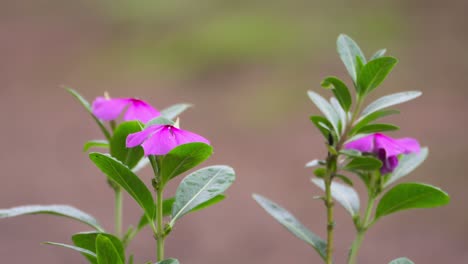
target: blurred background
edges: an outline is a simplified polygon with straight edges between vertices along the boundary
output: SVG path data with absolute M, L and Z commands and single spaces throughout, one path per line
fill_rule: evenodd
M 451 205 L 442 208 L 398 213 L 385 218 L 370 230 L 360 253 L 360 263 L 386 263 L 395 257 L 408 256 L 418 263 L 468 263 L 468 208 L 466 192 L 466 141 L 468 62 L 467 1 L 381 1 L 245 0 L 233 1 L 197 0 L 150 1 L 103 0 L 99 1 L 20 0 L 0 2 L 0 118 L 2 122 L 0 136 L 0 165 L 1 169 L 0 209 L 18 205 L 63 203 L 73 205 L 97 217 L 108 230 L 113 230 L 113 192 L 107 186 L 104 177 L 81 150 L 86 140 L 102 138 L 98 128 L 84 110 L 61 86 L 72 86 L 90 100 L 108 91 L 112 96 L 134 96 L 143 98 L 160 109 L 179 102 L 191 102 L 196 106 L 182 116 L 181 126 L 210 138 L 216 153 L 206 164 L 227 163 L 236 169 L 238 177 L 224 202 L 202 212 L 189 215 L 179 222 L 167 242 L 167 256 L 176 257 L 185 264 L 284 263 L 320 263 L 318 255 L 304 243 L 291 235 L 262 210 L 250 197 L 253 192 L 260 193 L 284 206 L 315 233 L 325 238 L 325 216 L 322 202 L 311 199 L 322 192 L 309 182 L 312 171 L 303 167 L 307 161 L 325 156 L 324 141 L 307 118 L 318 111 L 306 96 L 307 89 L 319 90 L 322 77 L 336 75 L 350 81 L 336 51 L 336 39 L 339 33 L 346 33 L 357 41 L 368 57 L 382 47 L 401 61 L 373 97 L 404 90 L 422 90 L 425 96 L 399 107 L 403 114 L 387 119 L 403 128 L 392 136 L 412 136 L 429 146 L 431 153 L 426 163 L 405 181 L 421 181 L 440 186 L 452 196 Z M 3 263 L 86 263 L 83 257 L 72 251 L 40 245 L 42 241 L 70 242 L 70 234 L 88 230 L 88 226 L 51 216 L 26 216 L 0 221 L 0 253 Z M 344 263 L 354 232 L 351 219 L 342 208 L 337 207 L 336 263 Z M 136 256 L 136 263 L 154 259 L 154 241 L 149 232 L 142 232 L 129 248 Z M 125 225 L 136 224 L 141 213 L 139 207 L 126 196 L 125 209 Z M 151 174 L 148 168 L 143 171 L 144 180 L 149 183 Z M 175 190 L 177 181 L 169 187 L 168 195 Z

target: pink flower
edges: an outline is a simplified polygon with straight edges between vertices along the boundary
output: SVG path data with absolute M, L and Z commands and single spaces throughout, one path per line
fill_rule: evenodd
M 145 155 L 164 155 L 171 151 L 174 148 L 180 145 L 195 142 L 199 142 L 207 144 L 211 144 L 208 140 L 197 134 L 177 128 L 171 125 L 153 125 L 148 127 L 144 130 L 139 132 L 128 135 L 126 142 L 126 147 L 131 148 L 140 145 L 143 147 Z
M 383 163 L 381 170 L 382 175 L 383 174 L 392 172 L 398 165 L 398 155 L 403 154 L 416 153 L 420 151 L 420 146 L 417 140 L 412 138 L 408 138 L 394 139 L 383 134 L 379 133 L 375 133 L 358 139 L 354 141 L 348 143 L 343 147 L 346 149 L 352 149 L 357 150 L 364 153 L 371 153 L 377 156 Z
M 102 120 L 109 121 L 117 119 L 120 115 L 126 108 L 126 112 L 123 117 L 124 121 L 138 120 L 145 123 L 154 118 L 160 115 L 160 112 L 154 108 L 149 104 L 143 100 L 132 98 L 113 98 L 97 97 L 92 104 L 92 111 L 94 115 L 98 118 Z

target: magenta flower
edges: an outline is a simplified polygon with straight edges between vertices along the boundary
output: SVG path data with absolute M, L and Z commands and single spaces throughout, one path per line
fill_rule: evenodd
M 174 148 L 180 145 L 195 142 L 199 142 L 207 144 L 211 144 L 208 140 L 197 134 L 177 128 L 171 125 L 152 125 L 142 131 L 128 135 L 126 142 L 127 148 L 132 148 L 140 145 L 143 147 L 145 155 L 164 155 L 171 151 Z
M 392 172 L 398 165 L 398 155 L 403 154 L 416 153 L 420 151 L 420 146 L 417 140 L 412 138 L 408 138 L 394 139 L 383 134 L 379 133 L 375 133 L 358 139 L 354 141 L 348 143 L 343 147 L 346 149 L 353 149 L 365 153 L 369 153 L 373 154 L 383 162 L 383 165 L 381 169 L 381 173 L 384 174 Z
M 160 115 L 160 112 L 154 108 L 149 104 L 143 100 L 132 98 L 113 98 L 97 97 L 92 104 L 92 111 L 94 115 L 98 118 L 102 120 L 109 121 L 117 119 L 120 115 L 126 108 L 126 112 L 123 117 L 124 121 L 138 120 L 145 123 L 154 118 Z

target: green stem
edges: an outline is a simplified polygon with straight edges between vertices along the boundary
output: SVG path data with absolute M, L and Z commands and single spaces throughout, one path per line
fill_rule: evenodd
M 348 263 L 351 264 L 355 264 L 357 260 L 357 258 L 358 252 L 360 248 L 365 235 L 368 229 L 373 223 L 374 222 L 370 222 L 373 209 L 375 201 L 375 197 L 371 194 L 370 193 L 369 198 L 369 199 L 364 218 L 364 221 L 360 224 L 357 225 L 357 231 L 358 229 L 357 235 L 354 241 L 353 242 L 349 257 Z
M 332 178 L 328 176 L 328 179 L 326 179 L 325 186 L 325 194 L 326 192 L 325 202 L 327 209 L 327 240 L 326 259 L 326 263 L 328 264 L 332 264 L 333 262 L 333 254 L 334 232 L 334 218 L 333 209 L 334 203 L 331 194 L 331 186 Z
M 157 219 L 156 218 L 157 226 L 157 260 L 158 262 L 163 260 L 164 258 L 164 242 L 165 236 L 163 226 L 163 188 L 158 188 L 157 191 L 157 215 L 156 213 Z
M 119 186 L 115 188 L 115 233 L 117 237 L 121 238 L 122 234 L 122 218 L 123 214 L 122 213 L 123 209 L 123 205 L 122 188 Z

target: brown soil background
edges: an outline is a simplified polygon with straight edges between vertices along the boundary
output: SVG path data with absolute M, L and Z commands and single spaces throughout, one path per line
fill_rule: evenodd
M 319 263 L 320 259 L 314 251 L 283 229 L 250 198 L 253 192 L 262 194 L 283 205 L 312 230 L 322 236 L 326 235 L 323 205 L 311 198 L 321 192 L 309 182 L 311 171 L 303 168 L 306 161 L 325 155 L 321 137 L 308 120 L 309 114 L 318 113 L 305 94 L 308 89 L 320 90 L 320 80 L 327 75 L 347 76 L 335 51 L 335 39 L 339 33 L 347 33 L 359 42 L 367 55 L 383 46 L 401 62 L 374 97 L 397 91 L 416 89 L 424 92 L 423 98 L 399 107 L 403 114 L 389 119 L 403 128 L 394 136 L 411 136 L 430 147 L 430 158 L 407 181 L 421 181 L 440 186 L 452 196 L 451 204 L 442 208 L 398 213 L 382 220 L 368 233 L 360 254 L 360 263 L 386 263 L 395 257 L 408 256 L 418 263 L 468 263 L 468 218 L 466 166 L 467 97 L 468 67 L 467 1 L 326 1 L 211 1 L 170 1 L 157 5 L 149 1 L 0 1 L 0 147 L 0 209 L 25 204 L 71 204 L 97 217 L 108 230 L 112 230 L 113 214 L 112 192 L 106 187 L 105 179 L 80 150 L 86 140 L 100 138 L 99 130 L 85 112 L 60 85 L 71 85 L 90 100 L 106 91 L 115 96 L 138 96 L 161 108 L 180 102 L 190 102 L 197 106 L 182 116 L 182 126 L 206 136 L 214 144 L 215 154 L 206 164 L 229 164 L 237 170 L 237 180 L 229 191 L 227 200 L 213 208 L 182 218 L 167 241 L 167 254 L 189 264 L 280 263 Z M 0 263 L 85 263 L 84 258 L 72 251 L 40 245 L 42 241 L 68 242 L 72 233 L 89 230 L 86 226 L 52 216 L 30 216 L 0 221 Z M 342 208 L 337 208 L 336 263 L 344 263 L 354 232 L 351 220 Z M 154 258 L 154 242 L 149 232 L 142 232 L 130 247 L 138 264 Z M 141 211 L 127 196 L 125 202 L 125 224 L 135 224 Z M 147 183 L 150 179 L 150 169 L 142 171 Z M 173 183 L 167 193 L 173 192 L 177 185 Z

